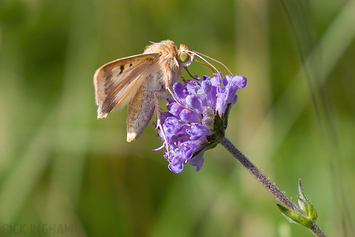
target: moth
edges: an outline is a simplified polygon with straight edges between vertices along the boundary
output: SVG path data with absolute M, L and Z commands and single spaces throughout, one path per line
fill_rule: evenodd
M 97 114 L 97 118 L 104 118 L 112 111 L 121 109 L 128 103 L 126 125 L 127 123 L 127 141 L 130 142 L 135 140 L 140 136 L 152 117 L 156 111 L 157 123 L 160 127 L 160 114 L 159 99 L 165 99 L 167 89 L 172 95 L 170 87 L 177 81 L 181 74 L 181 70 L 188 67 L 194 59 L 194 53 L 188 49 L 185 45 L 181 44 L 178 50 L 173 40 L 165 40 L 158 43 L 153 43 L 147 46 L 143 53 L 115 60 L 104 65 L 97 69 L 94 75 L 95 99 L 98 106 Z

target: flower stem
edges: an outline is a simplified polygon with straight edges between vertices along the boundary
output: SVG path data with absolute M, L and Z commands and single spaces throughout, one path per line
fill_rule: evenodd
M 276 187 L 274 183 L 269 180 L 262 172 L 258 170 L 256 166 L 236 148 L 233 144 L 228 138 L 224 137 L 221 142 L 222 145 L 241 163 L 268 191 L 281 203 L 286 207 L 299 213 L 304 216 L 304 214 L 295 204 Z M 313 220 L 312 222 L 312 226 L 310 229 L 313 234 L 318 237 L 327 237 Z

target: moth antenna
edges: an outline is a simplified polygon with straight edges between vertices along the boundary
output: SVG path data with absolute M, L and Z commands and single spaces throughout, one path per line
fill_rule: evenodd
M 210 63 L 196 52 L 195 51 L 191 51 L 192 53 L 200 58 L 204 61 L 210 66 L 217 72 L 219 71 Z M 195 60 L 193 61 L 200 62 L 196 60 Z
M 226 66 L 221 62 L 213 58 L 201 53 L 196 51 L 192 51 L 193 53 L 201 58 L 203 57 L 199 56 L 199 54 L 218 63 L 222 65 L 229 73 L 231 75 L 233 75 L 231 71 L 229 70 L 227 66 Z M 207 62 L 204 58 L 203 60 Z
M 212 73 L 216 73 L 215 69 L 211 67 L 211 66 L 207 64 L 202 62 L 195 59 L 194 60 L 194 61 L 208 67 L 214 72 Z
M 218 71 L 214 66 L 201 56 L 196 53 L 193 51 L 191 52 L 195 54 L 194 55 L 198 56 L 199 57 L 207 63 L 208 65 L 205 64 L 197 60 L 193 60 L 195 61 L 205 65 L 209 67 L 214 71 L 212 72 L 218 72 Z M 219 74 L 218 74 L 220 78 L 221 84 L 223 84 L 222 81 L 223 83 L 223 79 L 220 72 Z

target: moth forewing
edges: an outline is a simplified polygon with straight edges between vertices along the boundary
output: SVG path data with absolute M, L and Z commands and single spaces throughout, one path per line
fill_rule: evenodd
M 130 142 L 136 140 L 140 136 L 152 117 L 155 109 L 154 98 L 154 91 L 149 88 L 144 84 L 138 89 L 136 94 L 133 98 L 129 103 L 127 109 L 127 117 L 126 121 L 127 127 L 127 141 Z
M 156 65 L 151 68 L 147 69 L 142 75 L 145 79 L 146 82 L 142 83 L 136 94 L 133 99 L 129 102 L 127 110 L 127 118 L 126 122 L 127 126 L 127 141 L 130 142 L 136 140 L 141 134 L 145 128 L 148 124 L 153 115 L 154 111 L 156 111 L 156 116 L 159 124 L 160 114 L 159 99 L 165 99 L 167 95 L 166 94 L 166 88 L 165 81 L 161 80 L 162 78 L 166 78 L 167 74 L 163 70 L 154 68 L 158 65 Z
M 94 80 L 96 103 L 98 106 L 98 118 L 105 118 L 109 112 L 114 109 L 121 109 L 134 97 L 140 85 L 144 82 L 144 78 L 140 77 L 143 72 L 150 67 L 152 67 L 160 55 L 156 53 L 150 54 L 142 54 L 116 60 L 108 63 L 99 68 L 94 75 Z

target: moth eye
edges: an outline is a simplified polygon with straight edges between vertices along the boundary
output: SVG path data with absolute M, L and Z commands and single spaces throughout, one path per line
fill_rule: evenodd
M 180 57 L 181 62 L 184 63 L 188 61 L 190 57 L 186 52 L 181 52 Z

